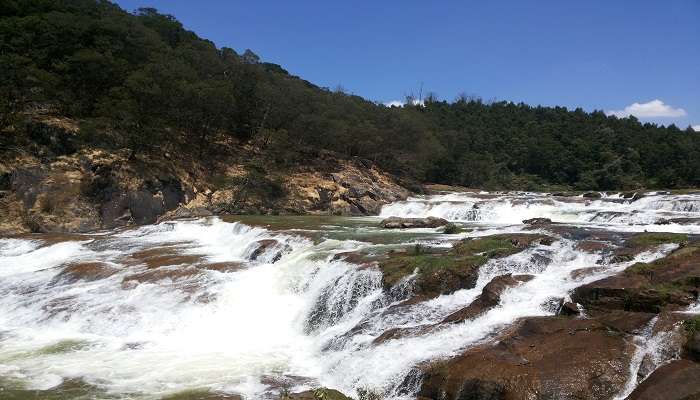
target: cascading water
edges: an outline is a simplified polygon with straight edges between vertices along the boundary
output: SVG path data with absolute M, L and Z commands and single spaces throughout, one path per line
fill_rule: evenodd
M 458 355 L 461 350 L 485 341 L 521 317 L 553 315 L 552 299 L 565 299 L 574 288 L 618 272 L 637 261 L 651 261 L 672 251 L 676 245 L 662 246 L 640 254 L 628 262 L 608 265 L 600 254 L 577 250 L 577 241 L 548 233 L 556 239 L 551 245 L 538 245 L 508 257 L 491 260 L 481 267 L 475 287 L 411 304 L 402 304 L 410 294 L 415 275 L 404 277 L 391 291 L 383 288 L 381 271 L 370 266 L 355 264 L 335 255 L 356 251 L 372 254 L 418 243 L 444 247 L 458 237 L 431 230 L 416 230 L 409 234 L 376 229 L 376 218 L 353 221 L 352 229 L 362 241 L 350 240 L 342 222 L 326 223 L 312 229 L 278 231 L 214 219 L 174 222 L 96 235 L 35 236 L 0 239 L 0 382 L 32 389 L 49 389 L 68 379 L 80 379 L 96 388 L 95 399 L 112 395 L 149 399 L 200 387 L 241 394 L 251 399 L 273 397 L 283 386 L 291 391 L 320 386 L 333 387 L 352 395 L 360 387 L 383 393 L 388 399 L 414 398 L 420 380 L 414 369 L 422 362 Z M 514 195 L 452 194 L 412 199 L 383 207 L 382 216 L 439 216 L 455 221 L 473 221 L 473 231 L 459 235 L 463 237 L 522 231 L 521 219 L 541 216 L 562 222 L 622 230 L 668 230 L 696 232 L 698 225 L 654 225 L 660 217 L 699 217 L 696 196 L 653 196 L 633 202 L 615 197 L 591 201 L 580 198 L 565 200 L 530 193 Z M 532 279 L 504 292 L 497 306 L 470 320 L 453 324 L 439 324 L 446 316 L 470 304 L 493 278 L 507 273 L 532 275 Z M 396 327 L 409 333 L 386 341 L 375 341 L 383 333 Z M 596 265 L 588 274 L 572 273 Z M 603 213 L 616 213 L 612 218 L 601 220 Z
M 382 209 L 381 216 L 418 217 L 439 217 L 454 221 L 481 222 L 488 224 L 520 224 L 523 220 L 533 218 L 548 218 L 555 222 L 604 226 L 608 229 L 622 230 L 684 232 L 700 233 L 699 221 L 685 225 L 680 225 L 676 219 L 697 218 L 700 214 L 700 195 L 663 195 L 651 194 L 640 199 L 626 199 L 619 196 L 605 196 L 599 199 L 589 199 L 581 197 L 558 197 L 545 194 L 529 193 L 512 193 L 497 195 L 483 193 L 453 193 L 428 197 L 412 198 L 386 206 Z

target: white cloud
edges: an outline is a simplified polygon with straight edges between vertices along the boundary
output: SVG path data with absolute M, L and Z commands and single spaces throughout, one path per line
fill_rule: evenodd
M 386 107 L 391 107 L 393 106 L 402 107 L 407 103 L 404 101 L 398 100 L 394 100 L 389 102 L 383 103 Z M 412 99 L 411 101 L 413 105 L 419 105 L 424 106 L 425 104 L 424 100 Z
M 626 107 L 622 110 L 611 110 L 606 112 L 607 115 L 614 115 L 620 118 L 627 117 L 631 115 L 641 118 L 673 117 L 682 117 L 687 115 L 686 111 L 681 108 L 674 108 L 657 99 L 644 103 L 634 103 Z
M 383 104 L 386 106 L 389 107 L 395 106 L 398 107 L 403 107 L 404 104 L 406 104 L 402 101 L 398 100 L 394 100 Z
M 700 124 L 696 125 L 693 125 L 692 128 L 694 131 L 700 132 Z

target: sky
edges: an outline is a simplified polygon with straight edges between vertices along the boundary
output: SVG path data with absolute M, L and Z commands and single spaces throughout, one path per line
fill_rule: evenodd
M 220 46 L 230 47 L 241 53 L 249 47 L 265 61 L 279 64 L 290 72 L 323 87 L 342 87 L 347 91 L 381 103 L 403 100 L 406 95 L 434 93 L 441 99 L 452 100 L 461 93 L 478 96 L 486 100 L 504 100 L 540 105 L 601 110 L 620 116 L 634 115 L 642 120 L 667 125 L 673 123 L 682 128 L 692 125 L 700 131 L 700 1 L 694 0 L 591 0 L 584 2 L 552 0 L 439 1 L 433 2 L 406 0 L 303 1 L 237 0 L 116 0 L 117 4 L 130 11 L 140 7 L 153 7 L 178 19 L 189 29 Z

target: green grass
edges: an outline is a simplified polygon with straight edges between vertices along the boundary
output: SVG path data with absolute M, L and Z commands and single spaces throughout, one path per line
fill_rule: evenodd
M 492 257 L 501 257 L 516 253 L 521 250 L 514 246 L 509 237 L 500 236 L 494 236 L 462 241 L 454 245 L 452 252 L 457 255 L 476 255 L 483 254 L 487 256 L 491 254 Z
M 495 235 L 485 237 L 459 241 L 448 251 L 436 252 L 418 245 L 409 252 L 390 255 L 389 259 L 380 262 L 380 267 L 384 275 L 383 281 L 388 285 L 393 285 L 401 279 L 417 270 L 420 275 L 430 274 L 443 269 L 452 270 L 456 272 L 469 267 L 480 266 L 492 258 L 505 257 L 522 251 L 525 246 L 517 245 L 513 235 Z M 516 239 L 527 244 L 531 241 L 541 237 L 536 235 L 520 236 Z
M 688 242 L 688 234 L 666 233 L 646 232 L 637 234 L 629 238 L 625 243 L 627 247 L 649 247 L 672 243 L 683 244 Z

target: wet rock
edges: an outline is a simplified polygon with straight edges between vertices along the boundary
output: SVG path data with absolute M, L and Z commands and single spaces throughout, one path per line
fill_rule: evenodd
M 640 333 L 646 328 L 648 323 L 655 317 L 655 314 L 643 312 L 633 312 L 618 310 L 607 310 L 603 312 L 594 312 L 593 315 L 597 321 L 602 323 L 609 328 L 619 332 L 635 335 Z
M 572 302 L 564 302 L 559 309 L 557 313 L 558 315 L 571 316 L 576 316 L 580 314 L 580 311 L 577 304 Z
M 598 199 L 602 197 L 602 194 L 599 192 L 587 192 L 582 195 L 585 198 Z
M 662 366 L 656 370 L 633 391 L 628 398 L 628 400 L 656 400 L 660 399 L 669 400 L 689 400 L 700 399 L 700 364 L 687 360 L 674 360 L 667 364 Z
M 658 313 L 667 307 L 676 308 L 688 306 L 697 300 L 700 283 L 700 243 L 693 243 L 677 250 L 665 257 L 650 263 L 638 263 L 631 266 L 621 273 L 577 288 L 572 294 L 572 298 L 586 307 L 593 309 L 637 311 L 643 312 Z
M 623 335 L 612 334 L 604 325 L 594 320 L 575 319 L 556 317 L 539 317 L 524 320 L 502 337 L 495 345 L 490 343 L 473 348 L 450 360 L 434 363 L 424 367 L 424 373 L 419 395 L 429 399 L 481 399 L 471 395 L 475 391 L 490 399 L 611 399 L 626 383 L 629 363 L 634 352 L 634 348 Z
M 677 218 L 661 219 L 656 222 L 656 224 L 663 225 L 673 224 L 686 225 L 700 225 L 700 218 L 696 217 L 685 217 L 683 218 Z
M 201 263 L 204 259 L 198 255 L 179 254 L 174 248 L 162 248 L 158 247 L 139 251 L 133 253 L 128 261 L 128 265 L 144 265 L 149 269 L 155 269 L 168 266 L 191 265 Z
M 387 229 L 395 229 L 418 228 L 435 228 L 449 224 L 447 220 L 440 218 L 433 217 L 421 218 L 410 218 L 390 217 L 379 222 L 381 227 Z
M 272 239 L 266 239 L 255 242 L 256 248 L 250 253 L 249 258 L 252 261 L 257 261 L 261 256 L 269 251 L 278 247 L 280 248 L 272 255 L 268 262 L 274 263 L 278 261 L 282 257 L 285 250 L 289 250 L 281 247 L 280 243 L 276 240 Z
M 342 393 L 336 390 L 332 389 L 324 388 L 312 390 L 297 393 L 284 395 L 280 396 L 280 400 L 353 400 Z
M 606 242 L 600 241 L 588 240 L 584 240 L 577 243 L 575 247 L 576 250 L 591 253 L 601 252 L 610 248 L 611 244 Z
M 93 281 L 106 278 L 118 272 L 116 268 L 100 262 L 87 262 L 85 263 L 80 263 L 67 266 L 54 278 L 54 282 L 73 283 L 80 280 L 87 281 Z
M 624 199 L 628 199 L 632 201 L 635 201 L 645 197 L 645 194 L 641 192 L 629 191 L 631 192 L 624 192 L 623 191 L 622 196 Z
M 233 262 L 221 262 L 217 263 L 208 263 L 197 265 L 197 267 L 202 269 L 221 272 L 224 273 L 233 272 L 241 270 L 243 267 L 241 263 Z
M 531 275 L 518 275 L 506 274 L 494 278 L 482 289 L 482 293 L 468 306 L 461 309 L 451 314 L 443 319 L 442 323 L 446 323 L 459 322 L 471 319 L 481 314 L 498 305 L 502 294 L 509 288 L 517 286 L 522 283 L 530 280 L 534 277 Z
M 202 272 L 196 268 L 190 267 L 183 267 L 179 268 L 160 268 L 146 271 L 129 275 L 123 278 L 122 283 L 122 287 L 126 289 L 133 287 L 134 284 L 149 283 L 155 283 L 166 279 L 175 282 L 181 280 L 187 280 L 199 276 Z
M 548 218 L 530 218 L 532 219 L 527 219 L 522 221 L 523 224 L 530 225 L 538 226 L 541 225 L 547 225 L 552 224 L 552 220 Z

